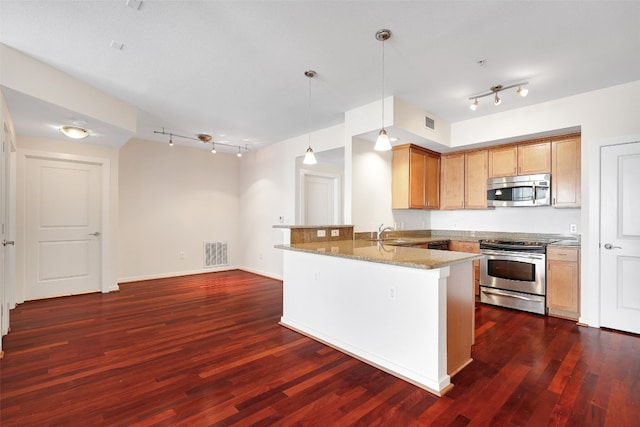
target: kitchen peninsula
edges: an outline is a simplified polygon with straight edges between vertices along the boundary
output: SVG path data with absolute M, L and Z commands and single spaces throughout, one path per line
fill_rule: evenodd
M 333 347 L 440 396 L 453 387 L 449 378 L 471 362 L 471 348 L 474 338 L 474 298 L 472 261 L 482 257 L 478 254 L 425 249 L 395 245 L 391 242 L 360 239 L 352 240 L 327 240 L 285 244 L 275 246 L 283 250 L 283 313 L 280 324 Z

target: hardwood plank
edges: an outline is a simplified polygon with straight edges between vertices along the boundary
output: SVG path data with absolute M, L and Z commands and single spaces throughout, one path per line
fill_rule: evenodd
M 479 304 L 475 311 L 476 343 L 472 349 L 473 362 L 453 378 L 454 388 L 442 399 L 278 324 L 282 311 L 282 283 L 240 270 L 121 284 L 121 291 L 113 294 L 92 294 L 23 303 L 12 312 L 12 331 L 3 341 L 5 356 L 0 362 L 0 420 L 2 426 L 75 425 L 198 426 L 202 425 L 421 426 L 482 425 L 536 426 L 545 425 L 590 426 L 634 426 L 640 417 L 640 336 L 577 326 L 574 322 Z

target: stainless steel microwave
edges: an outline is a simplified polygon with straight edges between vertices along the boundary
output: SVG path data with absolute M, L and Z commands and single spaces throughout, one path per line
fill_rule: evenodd
M 518 207 L 525 206 L 541 206 L 550 205 L 550 186 L 551 174 L 536 174 L 538 175 L 515 176 L 496 178 L 489 178 L 487 182 L 487 202 L 488 206 L 506 206 L 510 207 L 514 206 Z

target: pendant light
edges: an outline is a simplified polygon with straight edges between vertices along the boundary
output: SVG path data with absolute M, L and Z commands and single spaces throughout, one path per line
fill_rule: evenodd
M 303 164 L 311 165 L 313 164 L 317 164 L 317 159 L 316 161 L 315 155 L 311 146 L 311 92 L 311 79 L 316 76 L 316 72 L 312 70 L 308 70 L 304 72 L 305 76 L 309 78 L 309 85 L 308 108 L 308 139 L 309 143 L 303 160 Z
M 375 36 L 377 40 L 382 41 L 382 125 L 373 150 L 380 151 L 387 151 L 391 149 L 389 137 L 384 127 L 384 67 L 385 63 L 384 48 L 385 41 L 391 37 L 391 31 L 387 29 L 382 29 L 377 31 Z

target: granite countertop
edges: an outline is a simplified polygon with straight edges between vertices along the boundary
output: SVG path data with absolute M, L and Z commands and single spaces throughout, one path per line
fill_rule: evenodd
M 387 244 L 383 241 L 379 242 L 361 239 L 355 240 L 341 240 L 329 242 L 302 243 L 287 245 L 275 245 L 276 248 L 345 258 L 422 269 L 436 269 L 459 263 L 472 261 L 484 257 L 480 254 L 434 250 Z M 447 240 L 441 238 L 430 238 L 426 241 L 434 241 Z M 423 239 L 416 243 L 424 242 L 424 237 L 415 239 Z

